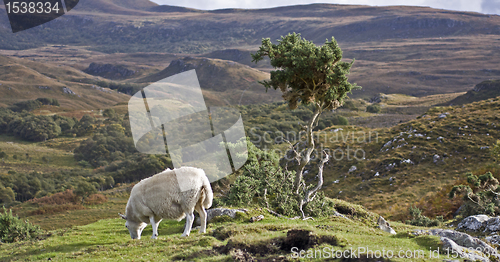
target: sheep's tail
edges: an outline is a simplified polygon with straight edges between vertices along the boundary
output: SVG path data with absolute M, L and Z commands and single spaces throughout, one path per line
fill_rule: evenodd
M 209 181 L 207 177 L 205 176 L 204 175 L 203 184 L 203 188 L 205 195 L 205 199 L 204 197 L 203 204 L 204 208 L 208 209 L 209 208 L 212 206 L 213 196 L 213 192 Z

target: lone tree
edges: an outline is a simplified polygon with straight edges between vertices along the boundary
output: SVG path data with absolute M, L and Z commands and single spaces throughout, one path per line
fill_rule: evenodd
M 312 42 L 302 38 L 299 34 L 294 33 L 280 38 L 277 44 L 273 44 L 269 38 L 262 40 L 262 44 L 258 52 L 252 55 L 253 62 L 257 62 L 268 56 L 272 65 L 276 70 L 272 71 L 270 80 L 261 82 L 266 87 L 266 91 L 270 88 L 282 90 L 284 100 L 288 102 L 289 108 L 293 110 L 300 104 L 309 105 L 314 105 L 314 114 L 303 128 L 306 132 L 306 142 L 304 150 L 300 150 L 300 143 L 291 146 L 295 156 L 298 166 L 294 182 L 294 190 L 300 204 L 300 210 L 305 220 L 305 215 L 302 206 L 314 200 L 317 192 L 323 186 L 323 167 L 330 157 L 324 152 L 319 164 L 318 179 L 316 185 L 306 185 L 303 176 L 306 166 L 310 163 L 312 155 L 315 149 L 315 143 L 312 130 L 317 126 L 319 118 L 323 111 L 336 109 L 341 106 L 348 93 L 360 86 L 348 82 L 348 75 L 354 60 L 350 63 L 341 61 L 342 57 L 342 52 L 337 42 L 333 37 L 322 46 L 317 46 Z

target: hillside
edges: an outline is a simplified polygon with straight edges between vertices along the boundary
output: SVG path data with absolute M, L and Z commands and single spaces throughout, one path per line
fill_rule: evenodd
M 447 104 L 452 105 L 462 105 L 468 103 L 494 98 L 500 95 L 500 80 L 488 80 L 490 81 L 485 81 L 475 86 L 473 90 L 469 91 L 465 94 L 458 97 L 452 100 Z
M 167 68 L 157 73 L 141 79 L 135 80 L 139 83 L 152 83 L 182 72 L 195 69 L 202 89 L 205 97 L 209 105 L 236 105 L 240 104 L 244 105 L 277 101 L 281 100 L 281 95 L 278 91 L 270 90 L 266 93 L 265 89 L 258 81 L 269 79 L 269 74 L 232 61 L 215 59 L 187 57 L 183 59 L 173 60 Z
M 63 108 L 72 109 L 92 109 L 105 108 L 120 102 L 127 101 L 129 96 L 91 84 L 101 80 L 71 67 L 54 65 L 45 63 L 34 62 L 29 60 L 0 56 L 0 106 L 7 106 L 23 100 L 28 100 L 43 97 L 57 98 Z
M 498 177 L 499 166 L 491 164 L 492 160 L 489 150 L 500 136 L 500 124 L 498 114 L 500 107 L 500 97 L 497 98 L 460 106 L 431 108 L 419 118 L 390 128 L 372 129 L 353 127 L 334 132 L 327 130 L 319 134 L 319 142 L 332 151 L 338 148 L 333 159 L 325 169 L 325 190 L 328 196 L 364 204 L 369 210 L 396 218 L 406 211 L 408 207 L 425 197 L 444 190 L 460 180 L 464 180 L 466 172 L 491 170 Z M 443 215 L 450 215 L 455 210 L 441 210 L 448 212 Z M 355 165 L 357 170 L 348 172 Z
M 121 218 L 104 219 L 87 225 L 51 231 L 40 240 L 0 245 L 0 256 L 7 261 L 44 260 L 58 261 L 77 260 L 85 261 L 110 260 L 185 261 L 295 261 L 291 248 L 296 246 L 299 250 L 326 250 L 327 254 L 318 255 L 314 261 L 323 261 L 332 254 L 346 253 L 359 247 L 396 253 L 401 249 L 408 250 L 407 257 L 394 255 L 391 261 L 407 261 L 415 256 L 426 261 L 443 261 L 444 254 L 437 258 L 431 258 L 428 251 L 441 247 L 439 237 L 425 235 L 415 236 L 411 233 L 417 227 L 396 223 L 391 224 L 399 234 L 394 236 L 375 228 L 376 214 L 367 212 L 364 208 L 337 200 L 339 210 L 345 213 L 346 218 L 338 216 L 321 218 L 313 220 L 290 220 L 275 217 L 261 209 L 253 208 L 233 219 L 220 218 L 208 224 L 207 233 L 203 234 L 193 231 L 189 237 L 180 237 L 185 222 L 166 220 L 161 222 L 158 229 L 159 237 L 155 240 L 150 240 L 151 230 L 150 226 L 143 231 L 141 240 L 131 240 Z M 72 219 L 84 214 L 81 210 L 67 212 L 64 216 Z M 253 223 L 249 222 L 250 218 L 263 214 L 264 220 Z M 109 191 L 108 196 L 117 200 L 117 196 Z M 369 256 L 361 251 L 358 256 Z M 111 205 L 105 204 L 92 209 Z
M 227 49 L 223 50 L 218 50 L 210 53 L 199 55 L 207 58 L 212 58 L 232 61 L 258 69 L 263 71 L 267 71 L 272 69 L 269 58 L 266 57 L 261 61 L 257 63 L 253 62 L 252 61 L 251 53 L 256 53 L 248 50 L 234 49 Z

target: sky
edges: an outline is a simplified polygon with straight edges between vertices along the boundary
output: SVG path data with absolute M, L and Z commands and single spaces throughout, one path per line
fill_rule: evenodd
M 264 8 L 280 6 L 303 4 L 318 3 L 347 4 L 353 4 L 379 6 L 396 5 L 423 6 L 429 6 L 435 8 L 462 11 L 470 11 L 488 14 L 495 14 L 500 15 L 500 0 L 415 0 L 411 1 L 391 0 L 271 0 L 209 0 L 149 0 L 156 3 L 161 4 L 187 7 L 205 10 L 209 10 L 227 8 Z

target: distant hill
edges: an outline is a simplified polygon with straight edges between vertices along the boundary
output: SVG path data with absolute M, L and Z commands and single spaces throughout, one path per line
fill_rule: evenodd
M 157 7 L 158 5 L 148 0 L 80 0 L 74 11 L 87 11 L 99 13 L 120 14 L 135 15 L 139 15 L 143 12 L 140 11 L 145 11 L 151 8 Z
M 89 109 L 106 108 L 121 102 L 128 101 L 129 96 L 115 91 L 92 84 L 102 80 L 101 79 L 84 73 L 71 67 L 53 65 L 45 63 L 34 62 L 29 60 L 13 58 L 8 58 L 0 55 L 0 106 L 6 107 L 20 101 L 45 97 L 57 99 L 63 108 L 74 109 Z
M 500 96 L 500 80 L 490 80 L 488 81 L 484 81 L 476 85 L 473 90 L 469 91 L 465 94 L 458 97 L 447 103 L 447 105 L 461 105 L 465 104 L 479 101 L 494 98 Z
M 275 43 L 280 36 L 295 32 L 319 45 L 334 36 L 344 52 L 344 60 L 356 59 L 349 79 L 364 88 L 354 91 L 352 97 L 368 99 L 379 93 L 390 94 L 405 94 L 417 97 L 439 94 L 465 92 L 472 86 L 484 80 L 500 78 L 500 72 L 497 68 L 500 55 L 497 48 L 500 37 L 500 16 L 475 13 L 450 11 L 423 7 L 399 6 L 377 7 L 373 6 L 318 4 L 291 6 L 263 9 L 227 9 L 206 11 L 172 6 L 159 6 L 147 0 L 128 1 L 110 0 L 85 0 L 66 15 L 46 24 L 26 31 L 21 34 L 11 34 L 6 12 L 0 12 L 0 50 L 25 50 L 48 45 L 62 45 L 84 47 L 92 51 L 110 54 L 124 53 L 131 54 L 152 54 L 139 62 L 148 67 L 143 70 L 134 66 L 129 68 L 138 72 L 135 77 L 139 78 L 158 69 L 150 66 L 149 60 L 155 53 L 185 56 L 204 56 L 217 59 L 231 60 L 267 72 L 271 69 L 265 61 L 256 65 L 251 62 L 250 53 L 256 51 L 263 38 L 270 38 Z M 87 58 L 85 68 L 77 68 L 83 71 L 91 62 L 100 62 L 97 57 L 95 61 Z M 72 60 L 71 54 L 64 59 Z M 114 61 L 109 64 L 122 64 Z
M 138 83 L 149 83 L 156 82 L 173 75 L 190 70 L 195 69 L 202 89 L 208 102 L 215 105 L 226 105 L 251 104 L 267 102 L 278 101 L 282 99 L 279 92 L 272 90 L 266 93 L 264 87 L 258 82 L 269 78 L 269 74 L 232 61 L 217 59 L 189 57 L 172 61 L 168 67 L 157 73 L 147 77 L 137 80 Z
M 237 49 L 227 49 L 223 50 L 219 50 L 209 53 L 201 55 L 202 57 L 213 58 L 232 61 L 255 68 L 264 69 L 271 69 L 270 61 L 268 57 L 266 57 L 261 61 L 257 62 L 259 63 L 252 62 L 251 54 L 256 52 L 254 51 L 245 50 Z

